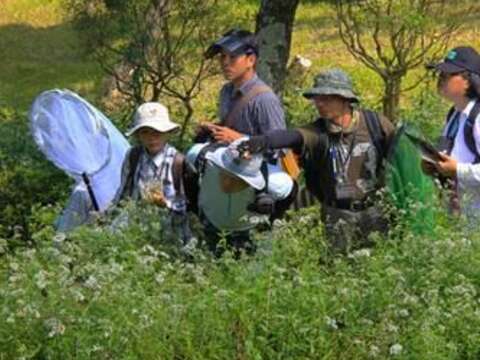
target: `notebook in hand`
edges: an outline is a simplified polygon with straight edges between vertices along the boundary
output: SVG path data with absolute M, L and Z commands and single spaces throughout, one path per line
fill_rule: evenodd
M 416 136 L 409 133 L 405 133 L 408 137 L 421 153 L 422 160 L 432 163 L 436 163 L 441 160 L 438 150 L 430 143 Z

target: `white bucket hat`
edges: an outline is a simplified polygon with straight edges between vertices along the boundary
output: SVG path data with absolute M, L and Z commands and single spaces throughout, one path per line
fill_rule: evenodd
M 139 129 L 144 127 L 148 127 L 163 133 L 172 131 L 179 128 L 179 125 L 171 121 L 170 120 L 167 108 L 161 104 L 156 102 L 148 102 L 139 106 L 136 111 L 134 115 L 134 119 L 132 127 L 125 135 L 130 136 L 135 133 Z
M 248 139 L 244 137 L 233 142 L 227 147 L 222 147 L 213 152 L 210 152 L 205 155 L 206 159 L 222 169 L 238 177 L 255 189 L 260 190 L 264 189 L 266 184 L 264 177 L 261 171 L 263 156 L 260 154 L 252 154 L 252 159 L 244 159 L 240 157 L 240 154 L 237 148 L 238 144 Z

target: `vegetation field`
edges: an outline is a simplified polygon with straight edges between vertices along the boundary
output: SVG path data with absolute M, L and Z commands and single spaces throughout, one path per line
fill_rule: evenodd
M 44 159 L 30 138 L 27 115 L 32 100 L 43 90 L 69 87 L 103 109 L 104 75 L 82 40 L 82 34 L 68 21 L 64 0 L 0 0 L 0 359 L 443 359 L 480 359 L 480 234 L 461 219 L 450 219 L 440 204 L 433 209 L 435 221 L 422 231 L 412 230 L 408 221 L 399 220 L 388 236 L 375 238 L 376 246 L 342 255 L 329 253 L 322 229 L 318 207 L 291 213 L 270 230 L 254 234 L 260 248 L 256 256 L 234 260 L 228 254 L 218 261 L 202 250 L 187 259 L 164 237 L 157 210 L 143 205 L 130 211 L 135 221 L 120 233 L 104 223 L 80 228 L 66 236 L 55 233 L 52 224 L 68 197 L 72 180 Z M 300 87 L 309 85 L 315 73 L 327 67 L 340 67 L 350 73 L 365 105 L 379 109 L 382 92 L 381 80 L 346 51 L 339 37 L 331 1 L 303 1 L 297 11 L 291 55 L 299 54 L 313 61 L 302 85 L 288 86 L 284 99 L 289 124 L 307 122 L 314 114 L 311 104 L 300 96 Z M 402 97 L 402 117 L 413 122 L 430 138 L 439 133 L 447 107 L 436 95 L 432 79 Z M 253 29 L 259 2 L 251 0 L 224 1 L 226 23 L 219 24 L 219 34 L 233 24 Z M 196 120 L 215 113 L 217 93 L 223 79 L 214 77 L 194 103 Z M 452 44 L 480 46 L 480 18 L 469 15 Z M 123 128 L 122 115 L 109 108 L 108 116 Z M 407 76 L 407 84 L 424 71 L 421 67 Z M 175 114 L 179 104 L 165 98 Z

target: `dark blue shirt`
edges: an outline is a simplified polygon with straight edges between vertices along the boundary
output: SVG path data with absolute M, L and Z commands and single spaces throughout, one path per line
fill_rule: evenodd
M 243 134 L 250 135 L 262 135 L 273 130 L 286 129 L 283 108 L 277 96 L 272 91 L 258 94 L 248 102 L 234 118 L 231 127 L 235 130 Z M 260 85 L 266 85 L 255 73 L 253 78 L 245 82 L 240 88 L 236 89 L 232 83 L 228 83 L 221 88 L 219 104 L 219 116 L 222 121 L 224 120 L 237 101 L 249 91 L 253 86 Z

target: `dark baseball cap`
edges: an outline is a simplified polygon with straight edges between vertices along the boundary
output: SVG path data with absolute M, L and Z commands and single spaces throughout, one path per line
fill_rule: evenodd
M 427 65 L 427 68 L 432 69 L 439 71 L 443 73 L 457 73 L 467 71 L 479 74 L 480 76 L 480 55 L 471 47 L 465 46 L 461 46 L 450 50 L 447 54 L 443 61 L 437 64 Z
M 256 36 L 252 33 L 250 31 L 237 29 L 232 29 L 226 33 L 218 40 L 209 47 L 205 53 L 205 58 L 211 58 L 222 51 L 222 50 L 233 56 L 237 56 L 243 54 L 254 54 L 258 55 L 258 46 Z

